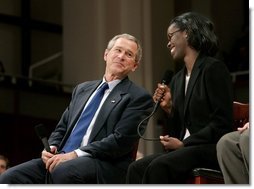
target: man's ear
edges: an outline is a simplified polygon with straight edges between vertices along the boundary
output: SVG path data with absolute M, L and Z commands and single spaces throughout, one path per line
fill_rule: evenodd
M 132 69 L 132 73 L 133 72 L 138 68 L 139 64 L 140 63 L 135 63 L 135 64 Z
M 104 59 L 106 62 L 108 53 L 109 52 L 107 48 L 104 53 Z

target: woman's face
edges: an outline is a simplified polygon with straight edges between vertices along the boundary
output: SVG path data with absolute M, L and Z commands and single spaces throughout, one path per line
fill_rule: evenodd
M 168 43 L 167 46 L 170 51 L 171 57 L 172 55 L 173 60 L 183 60 L 186 54 L 187 45 L 188 45 L 187 41 L 187 37 L 186 32 L 181 30 L 174 24 L 173 24 L 169 26 L 167 32 Z

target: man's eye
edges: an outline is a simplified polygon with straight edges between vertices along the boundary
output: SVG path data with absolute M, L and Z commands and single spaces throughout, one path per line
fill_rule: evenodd
M 126 55 L 130 58 L 134 57 L 133 56 L 133 55 L 129 53 Z

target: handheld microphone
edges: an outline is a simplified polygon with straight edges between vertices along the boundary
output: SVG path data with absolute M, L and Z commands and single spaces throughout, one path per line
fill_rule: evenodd
M 51 151 L 47 138 L 46 130 L 43 124 L 39 124 L 35 126 L 35 130 L 38 136 L 41 140 L 46 151 L 51 153 Z
M 153 116 L 153 115 L 157 110 L 159 106 L 161 100 L 163 96 L 161 96 L 157 101 L 155 104 L 155 105 L 151 114 L 144 119 L 140 122 L 137 128 L 137 132 L 140 137 L 141 138 L 145 140 L 154 141 L 160 141 L 160 138 L 146 138 L 141 135 L 139 129 L 140 131 L 140 127 L 142 123 L 148 119 Z M 166 85 L 168 85 L 170 82 L 173 76 L 173 71 L 169 70 L 165 70 L 167 71 L 165 72 L 163 77 L 161 81 L 161 84 Z
M 163 79 L 162 77 L 161 84 L 164 85 L 168 85 L 171 80 L 173 76 L 173 71 L 169 70 L 165 70 L 167 71 L 164 73 Z M 157 101 L 155 104 L 153 112 L 156 112 L 157 109 L 163 96 L 161 96 Z

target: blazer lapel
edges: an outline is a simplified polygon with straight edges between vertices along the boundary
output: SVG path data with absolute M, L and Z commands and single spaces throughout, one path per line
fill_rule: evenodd
M 185 94 L 185 66 L 181 71 L 180 76 L 179 74 L 179 78 L 176 79 L 178 80 L 176 90 L 177 88 L 176 94 L 179 94 L 180 95 L 179 99 L 177 103 L 179 104 L 179 107 L 177 107 L 183 111 L 184 110 Z
M 191 75 L 187 88 L 185 99 L 184 108 L 184 116 L 185 114 L 187 109 L 191 96 L 195 83 L 199 75 L 201 69 L 201 65 L 203 61 L 203 57 L 202 59 L 199 55 L 194 65 Z

